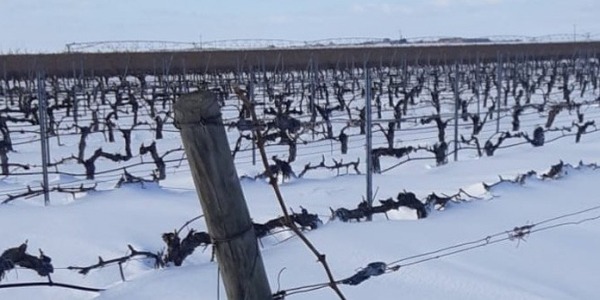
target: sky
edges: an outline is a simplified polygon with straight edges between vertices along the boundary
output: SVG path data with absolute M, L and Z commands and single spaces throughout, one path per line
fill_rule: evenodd
M 4 28 L 0 40 L 0 52 L 56 52 L 65 50 L 66 43 L 79 42 L 126 40 L 144 40 L 193 42 L 238 39 L 278 39 L 308 41 L 332 38 L 361 37 L 379 38 L 456 36 L 473 37 L 504 35 L 540 36 L 554 34 L 600 34 L 600 24 L 597 20 L 597 14 L 600 10 L 600 1 L 594 0 L 384 0 L 367 1 L 345 0 L 256 0 L 252 1 L 232 0 L 209 1 L 203 0 L 172 0 L 168 1 L 138 0 L 0 0 L 0 28 Z

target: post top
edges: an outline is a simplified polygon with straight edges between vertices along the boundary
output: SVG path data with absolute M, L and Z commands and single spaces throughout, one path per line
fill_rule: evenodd
M 220 106 L 215 96 L 212 92 L 205 90 L 199 91 L 181 95 L 174 104 L 175 122 L 180 125 L 196 123 L 200 123 L 205 124 L 209 122 L 221 122 L 221 117 Z

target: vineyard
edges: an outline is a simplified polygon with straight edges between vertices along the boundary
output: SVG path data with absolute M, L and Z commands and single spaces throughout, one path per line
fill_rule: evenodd
M 597 164 L 574 165 L 555 160 L 556 152 L 566 161 L 572 161 L 581 151 L 568 152 L 589 140 L 596 141 L 600 114 L 600 60 L 595 54 L 578 52 L 570 57 L 508 56 L 498 52 L 495 58 L 429 62 L 401 60 L 389 64 L 358 61 L 342 66 L 321 65 L 308 59 L 303 69 L 246 68 L 228 72 L 130 73 L 119 75 L 92 75 L 74 67 L 71 76 L 46 75 L 43 71 L 0 79 L 0 173 L 0 208 L 24 216 L 28 208 L 51 228 L 48 232 L 103 238 L 109 234 L 90 225 L 77 229 L 66 219 L 79 224 L 116 224 L 114 240 L 88 249 L 73 237 L 65 247 L 79 250 L 71 261 L 60 255 L 55 261 L 58 279 L 99 287 L 86 289 L 113 300 L 144 284 L 136 281 L 154 267 L 165 270 L 156 276 L 185 282 L 181 274 L 193 274 L 188 267 L 202 268 L 202 278 L 214 278 L 217 271 L 209 254 L 194 248 L 211 246 L 214 242 L 199 222 L 197 204 L 178 124 L 175 120 L 174 105 L 184 95 L 208 89 L 221 107 L 222 124 L 225 128 L 235 166 L 247 196 L 256 232 L 263 250 L 272 260 L 266 260 L 274 300 L 334 294 L 326 288 L 336 285 L 359 285 L 372 276 L 394 273 L 409 265 L 422 263 L 390 259 L 391 263 L 374 263 L 379 243 L 405 247 L 396 240 L 381 242 L 366 231 L 391 233 L 386 224 L 402 220 L 432 218 L 423 223 L 399 224 L 409 239 L 420 239 L 419 226 L 431 231 L 441 230 L 452 215 L 483 224 L 495 209 L 508 214 L 506 218 L 523 226 L 438 251 L 440 257 L 504 241 L 521 241 L 538 228 L 551 229 L 552 216 L 579 209 L 578 203 L 540 213 L 537 223 L 520 224 L 543 203 L 528 204 L 513 216 L 495 201 L 491 208 L 481 209 L 476 200 L 496 200 L 497 194 L 513 192 L 506 186 L 560 184 L 564 175 L 596 172 Z M 323 283 L 322 270 L 311 265 L 309 273 L 321 275 L 280 278 L 290 259 L 282 250 L 306 259 L 285 220 L 265 193 L 272 172 L 284 191 L 290 192 L 291 218 L 329 253 L 352 252 L 352 260 L 331 256 L 339 281 Z M 48 250 L 39 240 L 49 242 L 50 237 L 37 233 L 25 237 L 44 250 L 33 264 L 18 265 L 50 279 Z M 27 241 L 0 255 L 0 277 L 18 284 L 6 262 L 10 250 L 26 258 Z M 358 232 L 367 242 L 344 240 L 338 245 L 327 244 L 328 230 L 339 233 Z M 63 214 L 61 221 L 53 221 L 36 208 L 43 205 L 85 214 Z M 437 252 L 409 257 L 426 249 L 408 247 L 407 260 L 435 260 Z M 437 248 L 452 243 L 448 236 L 440 234 L 426 245 Z M 366 205 L 365 185 L 373 184 L 375 201 Z M 458 237 L 471 241 L 467 224 L 460 223 Z M 473 215 L 461 205 L 468 202 L 484 213 L 481 217 Z M 4 247 L 9 248 L 24 242 L 20 234 Z M 260 150 L 268 152 L 268 169 L 262 165 Z M 161 297 L 191 298 L 189 294 L 175 292 Z M 524 295 L 498 291 L 497 299 Z M 73 298 L 90 299 L 90 294 L 73 292 Z M 594 157 L 594 143 L 588 143 L 589 155 L 580 159 Z M 180 274 L 165 266 L 184 266 Z M 107 202 L 96 212 L 92 203 Z M 420 292 L 410 293 L 417 298 L 430 297 Z M 457 294 L 477 298 L 486 294 Z M 356 292 L 355 297 L 367 297 L 367 292 Z M 104 286 L 118 286 L 104 294 Z M 516 177 L 497 176 L 508 171 Z M 22 276 L 35 281 L 34 273 Z M 487 222 L 483 230 L 495 230 Z M 422 289 L 426 283 L 412 280 Z M 57 291 L 45 295 L 66 296 Z M 364 178 L 373 172 L 372 183 Z M 157 294 L 139 294 L 140 299 Z M 361 223 L 374 217 L 377 222 Z M 574 217 L 590 212 L 581 210 Z M 184 238 L 179 236 L 192 227 Z
M 233 155 L 243 177 L 257 179 L 265 176 L 257 160 L 256 140 L 252 130 L 258 126 L 264 133 L 268 150 L 275 164 L 287 164 L 296 177 L 364 173 L 367 119 L 366 94 L 370 96 L 373 139 L 371 157 L 374 173 L 383 173 L 414 160 L 429 160 L 440 166 L 453 159 L 487 156 L 519 144 L 530 144 L 534 148 L 564 137 L 579 142 L 585 134 L 597 130 L 595 120 L 599 114 L 600 63 L 596 57 L 578 57 L 566 60 L 520 60 L 503 62 L 417 66 L 409 65 L 341 70 L 309 68 L 305 71 L 283 72 L 253 72 L 159 76 L 81 77 L 66 78 L 52 77 L 29 80 L 4 79 L 0 86 L 2 101 L 0 124 L 3 140 L 0 152 L 2 174 L 23 183 L 38 180 L 43 173 L 43 154 L 38 161 L 32 161 L 29 154 L 40 152 L 41 118 L 47 120 L 46 133 L 48 139 L 47 172 L 50 176 L 69 177 L 70 183 L 49 184 L 48 191 L 73 195 L 95 189 L 110 188 L 125 181 L 163 181 L 170 173 L 189 171 L 173 117 L 172 105 L 179 95 L 202 89 L 211 90 L 221 103 L 224 123 L 228 131 Z M 3 203 L 44 193 L 43 186 L 27 185 L 4 192 Z M 254 124 L 235 91 L 235 87 L 255 103 L 260 119 L 259 124 Z M 314 154 L 320 154 L 322 159 L 314 160 Z

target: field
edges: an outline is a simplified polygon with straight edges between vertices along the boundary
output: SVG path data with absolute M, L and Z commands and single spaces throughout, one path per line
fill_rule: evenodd
M 178 229 L 183 237 L 191 229 L 207 231 L 202 218 L 186 223 L 202 214 L 172 112 L 173 100 L 183 93 L 209 88 L 222 104 L 223 121 L 242 186 L 254 223 L 263 224 L 282 215 L 262 167 L 253 130 L 262 130 L 270 162 L 288 164 L 295 173 L 288 179 L 279 178 L 286 203 L 296 213 L 303 208 L 319 217 L 323 224 L 304 233 L 327 258 L 337 280 L 349 278 L 371 262 L 385 262 L 387 272 L 355 286 L 339 284 L 348 299 L 393 299 L 401 296 L 412 299 L 588 299 L 598 295 L 595 250 L 599 245 L 597 220 L 599 207 L 592 190 L 599 175 L 596 167 L 599 138 L 595 123 L 600 113 L 599 64 L 594 56 L 569 59 L 521 60 L 450 65 L 402 65 L 341 71 L 332 69 L 278 72 L 262 71 L 239 73 L 66 78 L 50 77 L 39 80 L 2 80 L 2 135 L 12 148 L 3 144 L 0 220 L 3 243 L 0 248 L 6 249 L 27 243 L 27 252 L 37 257 L 39 247 L 53 262 L 52 282 L 105 290 L 92 292 L 59 287 L 8 287 L 2 285 L 48 281 L 27 268 L 7 269 L 0 286 L 1 298 L 86 299 L 215 299 L 225 297 L 218 278 L 218 268 L 202 245 L 179 266 L 169 263 L 157 269 L 154 263 L 168 250 L 160 235 Z M 276 227 L 260 238 L 261 252 L 273 292 L 286 291 L 287 299 L 336 299 L 321 266 L 299 239 L 284 227 Z M 382 200 L 413 192 L 419 202 L 375 214 L 372 222 L 364 222 L 367 212 L 356 207 L 366 198 L 366 143 L 370 121 L 373 134 L 372 152 L 374 207 Z M 40 118 L 48 118 L 49 145 L 47 169 L 50 204 L 44 207 L 43 165 L 40 150 Z M 253 99 L 260 122 L 249 122 L 239 95 Z M 360 214 L 359 221 L 343 222 L 333 211 L 343 208 Z M 372 99 L 372 121 L 367 116 L 366 98 Z M 47 116 L 39 117 L 40 105 L 46 105 Z M 137 250 L 151 253 L 132 256 Z

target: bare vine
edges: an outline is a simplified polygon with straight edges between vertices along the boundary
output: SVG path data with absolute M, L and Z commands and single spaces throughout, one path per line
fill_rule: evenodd
M 260 130 L 254 129 L 255 134 L 262 161 L 269 178 L 269 182 L 272 186 L 275 193 L 281 209 L 283 213 L 286 224 L 305 244 L 317 258 L 317 259 L 323 266 L 329 280 L 329 287 L 337 294 L 340 299 L 346 299 L 340 289 L 339 289 L 328 264 L 326 260 L 326 256 L 318 251 L 315 247 L 294 223 L 289 213 L 275 176 L 270 172 L 268 160 L 265 148 L 263 135 Z M 254 103 L 250 101 L 239 87 L 234 87 L 234 91 L 250 112 L 253 122 L 257 124 L 258 120 L 254 107 Z

